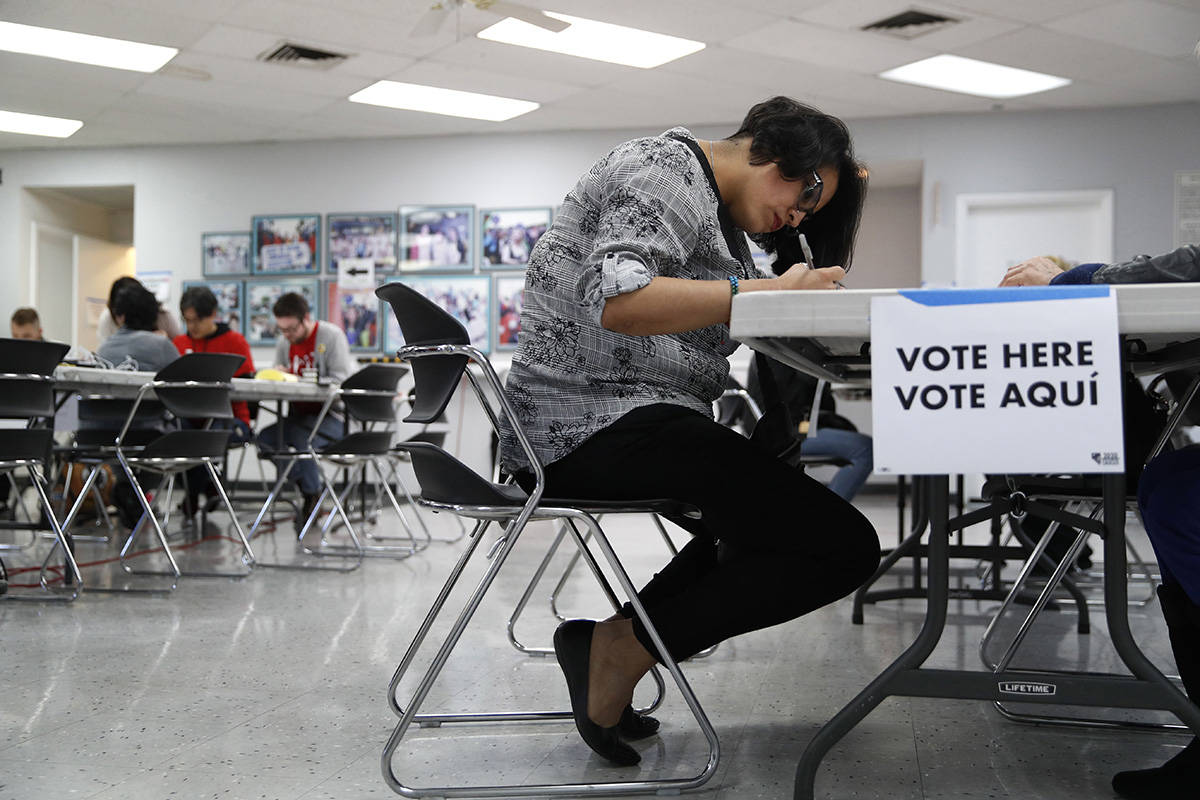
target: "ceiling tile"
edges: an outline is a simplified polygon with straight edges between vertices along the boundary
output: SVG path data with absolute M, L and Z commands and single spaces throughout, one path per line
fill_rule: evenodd
M 749 35 L 737 37 L 727 42 L 730 47 L 756 53 L 766 53 L 817 65 L 840 65 L 853 72 L 871 74 L 932 55 L 933 51 L 907 43 L 900 42 L 880 34 L 841 31 L 806 23 L 786 21 L 775 23 Z
M 158 10 L 152 2 L 138 7 L 131 5 L 112 5 L 101 0 L 48 0 L 44 2 L 29 2 L 6 0 L 2 7 L 3 19 L 6 21 L 153 44 L 177 47 L 186 47 L 201 37 L 209 27 L 208 23 L 194 19 L 182 18 Z
M 438 61 L 457 63 L 465 67 L 481 70 L 503 72 L 507 74 L 542 79 L 549 78 L 569 84 L 581 86 L 596 86 L 626 74 L 640 74 L 644 71 L 636 68 L 488 41 L 471 37 L 457 42 L 438 51 L 435 57 Z
M 393 75 L 394 80 L 456 90 L 476 92 L 532 101 L 541 103 L 550 102 L 574 94 L 578 89 L 567 84 L 470 68 L 440 61 L 422 60 Z
M 1200 36 L 1200 12 L 1142 0 L 1127 0 L 1048 22 L 1046 27 L 1071 35 L 1142 51 L 1165 57 L 1185 57 L 1192 54 Z
M 950 0 L 949 6 L 1005 18 L 1031 23 L 1041 23 L 1103 5 L 1112 0 L 1009 0 L 999 3 L 994 0 Z M 897 11 L 904 10 L 905 6 L 898 6 Z
M 271 87 L 259 87 L 222 81 L 201 82 L 160 76 L 153 76 L 137 89 L 138 94 L 194 103 L 204 106 L 251 108 L 294 114 L 313 112 L 331 103 L 331 98 L 294 91 L 286 91 Z M 302 87 L 302 82 L 297 81 L 297 88 Z

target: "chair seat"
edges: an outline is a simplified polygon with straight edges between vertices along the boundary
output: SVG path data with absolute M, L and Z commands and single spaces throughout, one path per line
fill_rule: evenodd
M 51 452 L 53 431 L 45 428 L 25 429 L 0 429 L 0 459 L 7 462 L 30 461 L 47 462 Z
M 528 501 L 528 494 L 516 484 L 499 484 L 487 480 L 465 466 L 453 456 L 435 445 L 410 440 L 399 445 L 394 449 L 410 454 L 424 499 L 445 505 L 518 509 Z M 680 516 L 699 517 L 699 511 L 694 505 L 667 499 L 622 500 L 574 499 L 542 497 L 539 509 L 571 508 L 595 515 L 622 513 L 657 513 L 664 516 Z
M 983 498 L 989 500 L 998 495 L 1006 495 L 1010 493 L 1009 483 L 1010 479 L 1017 490 L 1028 496 L 1053 497 L 1059 496 L 1101 499 L 1103 495 L 1101 477 L 1096 475 L 1067 475 L 1063 476 L 1045 475 L 1011 475 L 1007 476 L 988 476 L 980 492 Z
M 371 457 L 387 455 L 390 451 L 393 435 L 391 431 L 360 431 L 351 434 L 316 451 L 323 456 L 348 456 Z
M 213 459 L 224 458 L 230 430 L 182 430 L 162 434 L 149 443 L 131 460 L 170 459 L 190 459 L 198 461 L 206 458 Z

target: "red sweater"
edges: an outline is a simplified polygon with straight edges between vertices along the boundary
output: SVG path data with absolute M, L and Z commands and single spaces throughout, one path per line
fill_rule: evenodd
M 197 340 L 186 333 L 176 336 L 173 342 L 180 355 L 196 352 L 228 353 L 243 356 L 244 360 L 234 377 L 253 377 L 255 371 L 248 342 L 241 334 L 231 330 L 226 323 L 218 323 L 216 331 L 207 337 Z M 250 422 L 249 410 L 246 402 L 238 401 L 232 404 L 233 414 L 249 426 Z

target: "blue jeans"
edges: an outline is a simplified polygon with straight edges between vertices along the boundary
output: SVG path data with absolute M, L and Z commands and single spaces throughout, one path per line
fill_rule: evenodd
M 283 456 L 275 457 L 283 449 L 307 450 L 309 436 L 315 427 L 318 415 L 314 414 L 293 415 L 260 431 L 257 436 L 257 444 L 261 454 L 276 461 L 278 466 Z M 297 484 L 304 495 L 317 495 L 321 488 L 319 466 L 311 459 L 297 460 L 287 476 Z M 331 416 L 326 416 L 313 440 L 314 447 L 320 448 L 342 438 L 344 434 L 344 423 Z
M 829 489 L 848 502 L 853 499 L 873 471 L 873 443 L 870 436 L 857 432 L 834 428 L 820 427 L 816 435 L 804 439 L 801 448 L 801 454 L 806 455 L 836 456 L 849 460 L 849 464 L 839 469 L 829 484 Z
M 1139 509 L 1145 529 L 1155 551 L 1164 583 L 1174 583 L 1182 588 L 1193 604 L 1200 606 L 1200 444 L 1161 454 L 1146 465 L 1139 482 L 1138 493 Z

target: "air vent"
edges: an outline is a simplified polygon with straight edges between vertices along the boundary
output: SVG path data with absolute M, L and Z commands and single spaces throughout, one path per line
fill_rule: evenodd
M 905 11 L 862 27 L 862 30 L 879 32 L 900 39 L 911 40 L 959 23 L 961 20 L 930 12 L 913 9 Z
M 273 49 L 259 55 L 258 60 L 266 62 L 324 70 L 329 69 L 347 60 L 350 56 L 287 42 L 282 42 Z

